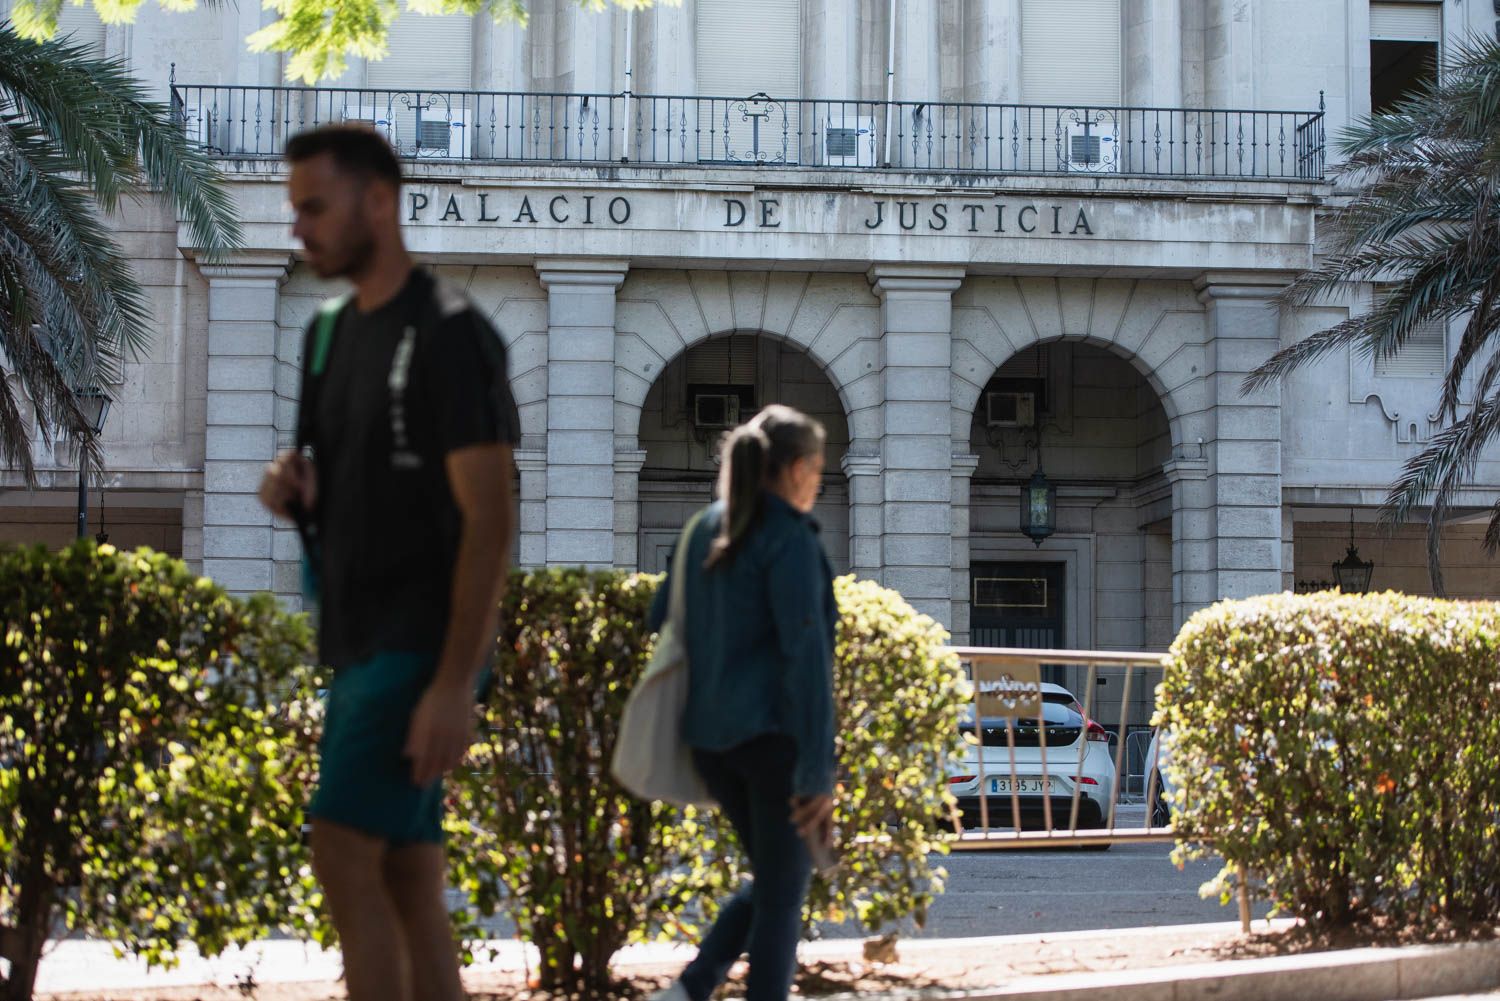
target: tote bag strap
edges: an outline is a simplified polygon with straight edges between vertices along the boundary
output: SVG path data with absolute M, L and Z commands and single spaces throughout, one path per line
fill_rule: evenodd
M 669 596 L 668 619 L 672 624 L 675 634 L 679 637 L 684 636 L 685 620 L 685 573 L 688 562 L 687 556 L 693 532 L 704 516 L 705 510 L 700 510 L 692 516 L 684 528 L 675 551 L 671 571 L 671 592 Z

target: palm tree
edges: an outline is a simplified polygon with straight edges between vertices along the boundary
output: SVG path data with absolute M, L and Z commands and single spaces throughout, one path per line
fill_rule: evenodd
M 148 342 L 150 331 L 146 296 L 104 220 L 123 199 L 158 193 L 172 202 L 194 243 L 212 257 L 238 244 L 239 231 L 230 198 L 212 162 L 189 142 L 166 105 L 149 101 L 121 63 L 94 58 L 84 49 L 61 40 L 39 44 L 22 38 L 8 22 L 0 22 L 0 457 L 34 484 L 36 473 L 23 409 L 33 408 L 45 441 L 57 434 L 72 436 L 95 469 L 100 465 L 99 445 L 84 419 L 76 390 L 119 377 L 120 364 Z
M 1473 481 L 1482 452 L 1500 436 L 1500 152 L 1500 43 L 1477 39 L 1460 48 L 1439 81 L 1387 112 L 1357 122 L 1342 134 L 1339 145 L 1347 157 L 1334 176 L 1359 190 L 1328 222 L 1329 252 L 1321 264 L 1299 276 L 1281 295 L 1282 305 L 1296 310 L 1373 282 L 1385 287 L 1369 312 L 1347 319 L 1278 352 L 1244 381 L 1246 390 L 1262 387 L 1337 349 L 1356 348 L 1369 357 L 1388 358 L 1398 353 L 1424 321 L 1462 320 L 1464 328 L 1442 384 L 1438 410 L 1446 425 L 1405 467 L 1390 489 L 1382 512 L 1388 523 L 1400 522 L 1429 501 L 1427 533 L 1429 568 L 1435 593 L 1444 594 L 1440 557 L 1441 528 L 1457 489 Z M 1496 500 L 1484 541 L 1491 556 L 1500 550 L 1500 502 Z M 1460 399 L 1472 379 L 1472 405 Z

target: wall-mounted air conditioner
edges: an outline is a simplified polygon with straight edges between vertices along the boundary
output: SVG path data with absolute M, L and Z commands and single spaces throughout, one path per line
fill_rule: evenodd
M 1069 172 L 1114 173 L 1121 169 L 1118 145 L 1118 130 L 1113 122 L 1085 122 L 1066 123 L 1064 135 L 1064 147 L 1060 152 L 1063 168 Z
M 700 393 L 693 396 L 693 422 L 697 428 L 733 428 L 740 423 L 740 397 L 735 394 L 722 394 Z
M 388 107 L 363 107 L 351 109 L 345 120 L 362 122 L 382 132 L 400 156 L 439 159 L 464 159 L 469 157 L 468 110 L 460 108 L 455 109 L 441 108 L 414 109 L 397 105 Z
M 835 106 L 823 122 L 822 151 L 821 163 L 826 166 L 847 167 L 875 167 L 876 150 L 875 137 L 875 120 L 873 116 L 851 115 L 840 114 Z
M 1035 426 L 1035 396 L 1031 393 L 998 391 L 986 393 L 986 426 L 993 427 L 1025 428 Z

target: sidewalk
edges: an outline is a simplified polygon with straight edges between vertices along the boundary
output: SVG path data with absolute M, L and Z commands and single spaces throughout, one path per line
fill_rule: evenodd
M 1202 999 L 1373 1001 L 1461 994 L 1500 989 L 1500 940 L 1453 945 L 1368 948 L 1268 957 L 1267 933 L 1290 927 L 1290 922 L 1259 922 L 1250 940 L 1241 938 L 1237 922 L 1033 935 L 898 941 L 895 962 L 868 963 L 861 940 L 845 939 L 804 944 L 800 957 L 831 997 L 960 998 L 970 1001 L 1098 1001 L 1195 1001 Z M 176 970 L 148 972 L 139 961 L 115 958 L 108 942 L 67 941 L 55 944 L 42 964 L 37 993 L 56 997 L 211 1001 L 252 996 L 271 1001 L 310 1001 L 341 997 L 339 956 L 296 941 L 268 941 L 211 960 L 188 954 Z M 535 958 L 520 942 L 493 942 L 499 954 L 466 970 L 465 983 L 476 996 L 523 997 L 527 971 L 535 968 Z M 629 947 L 618 959 L 617 972 L 643 989 L 666 984 L 692 953 L 691 946 L 666 944 Z

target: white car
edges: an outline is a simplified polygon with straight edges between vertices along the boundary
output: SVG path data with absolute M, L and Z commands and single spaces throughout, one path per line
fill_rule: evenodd
M 1046 740 L 1046 769 L 1042 765 L 1041 736 L 1036 718 L 1014 720 L 1014 768 L 1005 718 L 986 718 L 983 722 L 983 767 L 990 827 L 1013 827 L 1011 791 L 1015 782 L 1023 828 L 1041 828 L 1045 819 L 1044 798 L 1051 800 L 1053 828 L 1069 828 L 1074 790 L 1080 790 L 1077 829 L 1104 827 L 1114 795 L 1115 768 L 1107 732 L 1100 724 L 1087 718 L 1077 698 L 1064 687 L 1044 682 L 1042 690 Z M 950 767 L 948 781 L 966 827 L 981 826 L 979 748 L 974 733 L 972 705 L 960 720 L 967 746 L 963 760 Z
M 1146 754 L 1145 768 L 1147 799 L 1151 806 L 1150 827 L 1168 827 L 1171 822 L 1171 808 L 1166 799 L 1175 787 L 1167 778 L 1167 766 L 1170 755 L 1170 741 L 1163 741 L 1161 728 L 1155 728 Z

